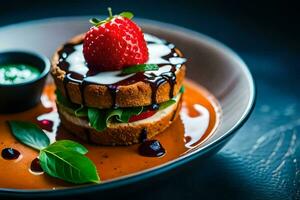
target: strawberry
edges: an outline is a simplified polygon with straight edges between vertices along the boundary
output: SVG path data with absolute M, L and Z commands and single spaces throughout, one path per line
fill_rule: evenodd
M 83 51 L 84 57 L 91 71 L 108 71 L 119 70 L 123 68 L 144 63 L 147 62 L 149 56 L 146 42 L 141 28 L 130 19 L 134 16 L 128 12 L 124 12 L 118 15 L 113 16 L 110 8 L 108 8 L 110 16 L 106 20 L 100 21 L 94 18 L 89 21 L 95 25 L 86 33 L 83 44 Z

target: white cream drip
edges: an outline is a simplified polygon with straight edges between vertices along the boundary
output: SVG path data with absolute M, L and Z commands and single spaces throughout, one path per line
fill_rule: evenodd
M 82 51 L 83 51 L 83 45 L 79 45 L 75 46 L 76 51 L 75 51 L 67 57 L 66 61 L 70 63 L 69 71 L 74 72 L 75 72 L 82 75 L 86 75 L 89 69 L 88 68 L 85 64 L 85 59 L 84 59 Z

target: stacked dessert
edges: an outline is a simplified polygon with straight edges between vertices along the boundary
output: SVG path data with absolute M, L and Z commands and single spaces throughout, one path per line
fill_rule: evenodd
M 133 14 L 126 12 L 113 16 L 110 9 L 110 16 L 102 21 L 95 19 L 90 20 L 94 25 L 88 32 L 74 37 L 55 52 L 52 61 L 52 74 L 57 87 L 57 105 L 62 125 L 68 130 L 83 139 L 93 143 L 104 145 L 127 145 L 144 141 L 152 137 L 166 129 L 178 115 L 183 90 L 182 85 L 185 74 L 185 60 L 180 52 L 174 45 L 154 36 L 142 32 L 141 28 L 131 20 Z

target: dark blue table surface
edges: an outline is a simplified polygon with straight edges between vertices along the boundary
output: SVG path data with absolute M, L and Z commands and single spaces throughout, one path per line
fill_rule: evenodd
M 261 1 L 255 0 L 250 3 L 243 3 L 234 0 L 202 2 L 194 1 L 107 1 L 103 2 L 94 0 L 86 1 L 35 1 L 31 0 L 25 1 L 10 0 L 5 2 L 1 2 L 0 11 L 0 26 L 28 20 L 58 16 L 105 14 L 106 6 L 112 6 L 116 12 L 124 10 L 132 10 L 136 16 L 146 18 L 168 22 L 189 28 L 210 35 L 234 49 L 247 63 L 256 81 L 258 94 L 256 106 L 250 118 L 231 141 L 217 154 L 203 162 L 195 163 L 182 173 L 172 176 L 156 185 L 150 185 L 151 193 L 146 194 L 142 191 L 135 191 L 132 199 L 248 199 L 300 199 L 300 104 L 300 62 L 298 58 L 300 51 L 300 32 L 297 23 L 298 16 L 295 8 L 291 4 L 274 1 Z

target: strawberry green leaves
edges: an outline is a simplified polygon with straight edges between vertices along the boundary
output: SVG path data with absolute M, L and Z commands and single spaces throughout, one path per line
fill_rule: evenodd
M 87 157 L 85 155 L 88 151 L 84 146 L 76 142 L 69 140 L 65 140 L 57 141 L 51 145 L 48 138 L 42 130 L 34 124 L 29 122 L 19 121 L 8 121 L 13 134 L 19 141 L 39 151 L 39 158 L 40 164 L 43 170 L 49 175 L 72 183 L 79 184 L 88 183 L 92 182 L 95 183 L 99 183 L 100 181 L 96 168 L 92 161 Z
M 109 17 L 104 20 L 100 20 L 96 18 L 92 18 L 88 21 L 92 24 L 97 27 L 110 21 L 115 17 L 116 17 L 120 16 L 126 18 L 131 19 L 135 16 L 134 15 L 132 12 L 126 11 L 119 14 L 115 15 L 112 14 L 112 10 L 109 6 L 107 9 L 109 14 Z
M 159 69 L 159 66 L 155 64 L 138 64 L 140 65 L 136 65 L 129 67 L 125 68 L 122 70 L 122 74 L 130 74 L 139 72 L 150 71 L 155 71 Z
M 126 11 L 127 12 L 123 12 L 118 15 L 124 17 L 125 17 L 129 19 L 132 19 L 134 17 L 133 13 Z

